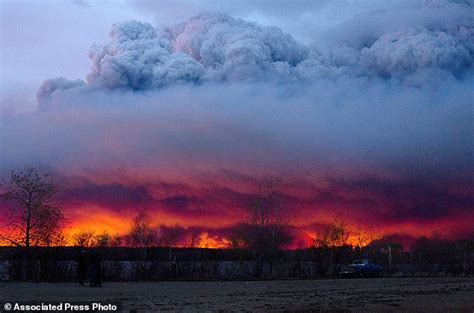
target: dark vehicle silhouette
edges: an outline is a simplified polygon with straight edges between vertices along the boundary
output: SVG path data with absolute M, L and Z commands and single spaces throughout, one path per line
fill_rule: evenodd
M 339 272 L 340 276 L 347 277 L 367 277 L 371 276 L 378 277 L 383 277 L 384 268 L 381 266 L 376 264 L 370 260 L 366 259 L 360 259 L 358 260 L 354 260 L 348 267 L 343 270 Z

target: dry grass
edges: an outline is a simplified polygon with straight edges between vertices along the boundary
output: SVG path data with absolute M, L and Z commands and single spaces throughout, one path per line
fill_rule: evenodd
M 239 282 L 220 281 L 216 282 L 157 282 L 105 283 L 103 288 L 82 287 L 71 283 L 0 283 L 0 299 L 11 302 L 32 301 L 46 302 L 61 301 L 98 301 L 105 303 L 112 301 L 122 303 L 125 312 L 146 312 L 169 311 L 192 312 L 199 311 L 224 312 L 231 311 L 294 312 L 467 312 L 474 313 L 474 278 L 402 278 L 394 279 L 385 278 L 377 279 L 294 280 Z

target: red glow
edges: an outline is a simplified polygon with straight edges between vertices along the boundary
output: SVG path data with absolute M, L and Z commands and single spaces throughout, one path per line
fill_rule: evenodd
M 64 233 L 69 237 L 80 231 L 93 231 L 97 234 L 104 232 L 123 235 L 129 233 L 134 218 L 140 210 L 147 209 L 152 218 L 153 226 L 180 227 L 181 234 L 174 245 L 183 247 L 229 248 L 229 232 L 233 226 L 245 220 L 248 208 L 257 189 L 258 179 L 247 176 L 240 176 L 209 174 L 205 180 L 192 175 L 187 184 L 184 179 L 164 180 L 152 179 L 156 173 L 146 173 L 133 179 L 118 175 L 113 179 L 106 176 L 91 176 L 85 182 L 81 179 L 70 179 L 63 187 L 56 201 L 63 209 L 67 219 Z M 393 234 L 415 237 L 431 235 L 436 230 L 448 239 L 459 239 L 471 236 L 474 222 L 474 211 L 469 206 L 470 188 L 463 185 L 458 186 L 438 184 L 431 190 L 432 185 L 420 186 L 389 181 L 349 182 L 344 181 L 336 183 L 318 182 L 311 183 L 295 179 L 282 186 L 287 216 L 293 229 L 294 240 L 287 248 L 300 248 L 311 246 L 323 227 L 335 219 L 346 223 L 349 233 L 348 244 L 366 244 L 372 240 Z M 363 230 L 371 234 L 362 240 L 357 234 L 357 230 Z M 412 188 L 418 188 L 422 191 L 413 192 Z

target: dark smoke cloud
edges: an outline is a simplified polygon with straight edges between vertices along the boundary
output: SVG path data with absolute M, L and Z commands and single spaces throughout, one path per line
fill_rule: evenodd
M 147 189 L 142 186 L 135 187 L 131 186 L 124 186 L 119 184 L 103 185 L 99 185 L 92 183 L 86 184 L 86 185 L 62 189 L 57 200 L 60 203 L 75 206 L 84 206 L 93 205 L 119 211 L 125 209 L 147 208 L 153 202 L 153 198 L 150 194 Z

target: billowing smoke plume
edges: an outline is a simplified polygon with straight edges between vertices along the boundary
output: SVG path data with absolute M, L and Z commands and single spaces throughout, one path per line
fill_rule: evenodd
M 261 26 L 224 15 L 201 15 L 181 24 L 157 32 L 150 24 L 133 21 L 114 24 L 110 33 L 111 41 L 103 46 L 94 46 L 90 53 L 92 68 L 87 80 L 89 84 L 102 86 L 109 89 L 128 88 L 135 90 L 148 90 L 183 82 L 193 83 L 258 79 L 276 74 L 282 76 L 306 58 L 308 51 L 303 45 L 297 43 L 289 34 L 285 34 L 278 28 Z M 46 93 L 37 94 L 41 100 Z
M 374 72 L 382 76 L 404 78 L 409 74 L 421 69 L 431 68 L 445 70 L 454 74 L 458 74 L 470 67 L 472 63 L 472 58 L 474 50 L 470 46 L 474 38 L 471 29 L 461 25 L 455 33 L 436 31 L 409 29 L 383 35 L 369 48 L 364 48 L 361 53 L 360 64 L 369 71 Z
M 328 53 L 320 53 L 294 40 L 292 36 L 275 27 L 266 27 L 224 15 L 203 14 L 177 25 L 162 29 L 156 29 L 149 24 L 135 21 L 113 24 L 109 43 L 94 46 L 90 53 L 92 67 L 87 79 L 89 85 L 110 89 L 155 90 L 166 86 L 184 83 L 199 84 L 204 83 L 271 80 L 276 81 L 314 81 L 320 79 L 361 76 L 404 79 L 414 74 L 425 71 L 459 76 L 467 72 L 471 72 L 474 54 L 474 20 L 471 7 L 464 5 L 451 6 L 430 3 L 435 8 L 424 8 L 420 13 L 413 15 L 412 19 L 420 17 L 425 24 L 414 24 L 413 20 L 406 22 L 398 28 L 376 36 L 372 35 L 358 43 L 340 43 L 333 45 Z M 55 90 L 70 88 L 80 83 L 76 81 L 68 83 L 62 79 L 57 82 L 47 81 L 38 94 L 38 98 L 41 103 Z M 447 20 L 433 21 L 433 14 L 443 15 L 445 9 L 448 15 Z M 373 13 L 371 19 L 384 18 L 384 13 Z
M 103 46 L 97 46 L 93 48 L 90 54 L 93 63 L 91 72 L 88 76 L 88 82 L 92 84 L 98 84 L 110 89 L 126 87 L 136 90 L 152 89 L 182 81 L 199 81 L 204 71 L 203 66 L 184 53 L 173 53 L 170 41 L 162 37 L 158 38 L 155 30 L 150 24 L 133 21 L 113 25 L 110 35 L 111 39 L 110 43 Z
M 84 86 L 86 85 L 84 81 L 80 79 L 74 80 L 69 80 L 61 77 L 54 79 L 48 79 L 44 81 L 37 92 L 36 96 L 41 110 L 51 99 L 51 95 L 58 90 L 66 90 L 78 87 Z
M 260 178 L 270 174 L 283 175 L 285 198 L 296 226 L 316 222 L 326 222 L 334 217 L 383 226 L 417 235 L 420 229 L 451 228 L 455 223 L 458 233 L 467 230 L 474 220 L 472 192 L 472 107 L 474 96 L 474 19 L 471 3 L 464 1 L 427 1 L 423 6 L 365 13 L 316 35 L 313 42 L 302 43 L 276 27 L 263 26 L 221 14 L 203 14 L 175 26 L 156 28 L 149 24 L 135 21 L 114 24 L 107 43 L 91 48 L 92 66 L 86 80 L 51 79 L 44 82 L 36 95 L 42 111 L 5 119 L 1 127 L 1 172 L 36 162 L 47 165 L 64 180 L 62 201 L 80 212 L 100 208 L 120 214 L 141 207 L 156 209 L 169 226 L 179 221 L 189 227 L 229 227 L 241 219 Z M 117 202 L 117 193 L 125 198 Z

